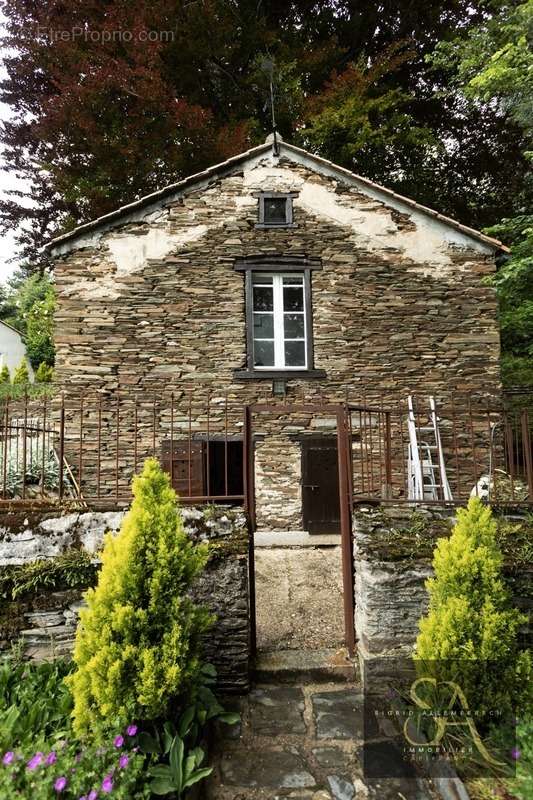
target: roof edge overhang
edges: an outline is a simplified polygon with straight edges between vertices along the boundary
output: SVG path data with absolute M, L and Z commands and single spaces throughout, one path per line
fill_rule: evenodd
M 143 209 L 157 204 L 165 199 L 208 184 L 212 179 L 225 176 L 244 163 L 272 152 L 272 143 L 266 142 L 204 170 L 154 192 L 98 218 L 83 224 L 74 229 L 51 240 L 44 246 L 54 258 L 76 248 L 76 240 L 101 229 L 110 229 L 134 216 Z M 370 180 L 317 155 L 285 142 L 278 142 L 279 157 L 285 156 L 324 175 L 345 181 L 378 200 L 408 212 L 412 210 L 429 217 L 496 251 L 507 253 L 511 251 L 502 242 Z

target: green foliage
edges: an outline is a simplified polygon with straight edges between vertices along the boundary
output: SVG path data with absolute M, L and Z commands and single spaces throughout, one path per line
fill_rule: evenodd
M 509 788 L 516 796 L 520 800 L 533 800 L 533 717 L 529 716 L 519 720 L 517 728 L 517 774 L 516 779 L 509 782 Z
M 5 566 L 0 568 L 0 597 L 6 600 L 25 599 L 35 596 L 43 591 L 52 591 L 68 589 L 85 589 L 95 584 L 98 566 L 87 552 L 73 548 L 52 559 L 43 559 L 20 565 Z
M 533 386 L 533 215 L 521 215 L 511 219 L 507 219 L 487 230 L 489 234 L 500 238 L 511 245 L 511 256 L 489 281 L 496 289 L 500 305 L 500 322 L 504 360 L 502 364 L 502 372 L 505 386 Z
M 52 383 L 54 375 L 54 371 L 53 367 L 42 361 L 39 366 L 35 374 L 35 381 L 38 383 Z
M 21 385 L 26 386 L 29 382 L 29 372 L 27 362 L 24 357 L 15 371 L 13 378 L 13 385 Z
M 457 76 L 467 95 L 487 102 L 497 99 L 503 109 L 523 128 L 533 135 L 533 121 L 531 111 L 533 105 L 533 0 L 515 4 L 502 4 L 494 16 L 486 18 L 482 24 L 473 28 L 466 37 L 457 38 L 453 41 L 439 43 L 434 58 L 435 63 L 446 66 L 455 65 Z
M 207 546 L 192 546 L 185 534 L 175 495 L 168 478 L 155 459 L 149 459 L 133 483 L 134 500 L 117 537 L 107 536 L 102 556 L 102 567 L 96 589 L 89 589 L 86 596 L 88 608 L 82 612 L 76 640 L 75 655 L 77 670 L 69 681 L 75 700 L 74 718 L 76 732 L 83 733 L 116 719 L 153 719 L 164 716 L 173 702 L 194 685 L 200 670 L 200 638 L 209 626 L 210 618 L 204 610 L 195 606 L 187 596 L 187 591 L 207 561 Z
M 58 797 L 69 800 L 90 796 L 91 789 L 95 792 L 94 797 L 102 797 L 108 794 L 118 800 L 139 800 L 150 797 L 150 791 L 145 776 L 145 756 L 133 750 L 135 740 L 126 736 L 120 737 L 125 741 L 118 747 L 116 737 L 99 744 L 91 743 L 82 745 L 74 739 L 55 742 L 39 738 L 26 747 L 8 751 L 13 754 L 11 763 L 0 765 L 0 795 L 3 800 L 19 800 L 26 797 L 35 800 L 51 800 Z
M 18 431 L 18 436 L 7 440 L 6 479 L 6 492 L 9 497 L 19 497 L 22 491 L 23 481 L 23 460 L 22 456 L 24 435 L 22 431 Z M 26 436 L 26 460 L 25 479 L 24 483 L 27 489 L 31 487 L 36 488 L 39 493 L 43 475 L 43 446 L 42 437 L 38 438 Z M 53 449 L 45 444 L 44 449 L 44 490 L 52 493 L 59 488 L 59 466 Z M 5 441 L 0 443 L 0 458 L 3 465 Z
M 201 747 L 197 747 L 185 758 L 184 741 L 177 735 L 172 740 L 169 752 L 169 764 L 162 764 L 156 765 L 149 771 L 152 778 L 150 786 L 151 791 L 157 795 L 166 795 L 171 793 L 181 798 L 186 790 L 199 781 L 211 774 L 213 768 L 207 767 L 200 767 L 206 755 Z
M 43 363 L 50 367 L 54 364 L 55 356 L 55 349 L 53 337 L 54 333 L 54 326 L 55 294 L 52 286 L 48 284 L 45 289 L 44 296 L 33 303 L 27 314 L 26 327 L 26 346 L 29 360 L 34 368 Z
M 215 721 L 233 725 L 240 719 L 239 714 L 225 711 L 217 700 L 210 687 L 216 680 L 216 671 L 212 665 L 203 665 L 200 675 L 194 702 L 188 705 L 177 719 L 175 724 L 171 721 L 165 722 L 161 731 L 156 729 L 153 735 L 141 732 L 138 743 L 146 754 L 157 754 L 160 762 L 151 768 L 150 773 L 152 780 L 150 785 L 153 793 L 157 795 L 164 795 L 173 792 L 180 798 L 189 787 L 206 777 L 213 771 L 211 767 L 201 767 L 205 756 L 204 752 L 198 744 L 206 723 Z
M 351 64 L 340 74 L 334 73 L 322 93 L 309 99 L 299 131 L 299 137 L 303 146 L 327 156 L 337 163 L 351 166 L 355 164 L 358 170 L 364 169 L 364 162 L 373 161 L 375 171 L 392 171 L 400 165 L 399 154 L 404 151 L 420 150 L 419 158 L 423 159 L 425 147 L 437 145 L 436 139 L 429 128 L 418 125 L 408 111 L 410 95 L 396 87 L 390 87 L 390 76 L 405 63 L 414 59 L 414 53 L 401 42 L 392 46 L 371 64 L 363 58 Z M 396 152 L 396 159 L 391 155 Z
M 24 335 L 28 357 L 34 370 L 43 362 L 50 366 L 54 365 L 55 351 L 53 339 L 53 318 L 55 307 L 55 293 L 50 278 L 46 275 L 35 274 L 28 277 L 22 274 L 17 274 L 9 283 L 7 287 L 2 287 L 3 297 L 3 302 L 0 308 L 0 317 L 18 330 Z
M 0 663 L 0 751 L 12 750 L 18 747 L 29 747 L 36 735 L 55 741 L 64 737 L 70 727 L 69 719 L 72 708 L 72 698 L 63 680 L 72 670 L 72 663 L 60 660 L 37 665 L 25 664 L 14 664 L 7 658 Z
M 529 651 L 520 652 L 517 643 L 518 630 L 525 618 L 509 605 L 509 598 L 501 578 L 502 557 L 496 542 L 497 527 L 490 508 L 483 505 L 479 498 L 471 498 L 467 509 L 459 509 L 455 528 L 449 539 L 440 539 L 435 550 L 433 563 L 435 577 L 427 582 L 430 600 L 428 615 L 420 620 L 420 630 L 416 645 L 416 658 L 435 670 L 440 680 L 457 680 L 465 693 L 470 706 L 482 720 L 495 709 L 509 717 L 517 707 L 523 709 L 532 704 L 532 667 Z
M 11 378 L 9 369 L 7 365 L 4 365 L 1 370 L 0 373 L 0 384 L 3 385 L 9 385 L 11 382 Z

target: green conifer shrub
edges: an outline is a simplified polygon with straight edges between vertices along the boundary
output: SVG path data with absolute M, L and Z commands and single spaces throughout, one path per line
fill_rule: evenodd
M 0 385 L 7 385 L 11 383 L 11 379 L 10 372 L 8 367 L 5 363 L 4 365 L 0 371 Z
M 12 381 L 13 385 L 24 385 L 29 383 L 29 373 L 26 358 L 23 357 L 19 365 L 16 369 Z
M 53 367 L 49 365 L 44 361 L 40 363 L 38 368 L 35 374 L 35 379 L 37 383 L 51 383 L 53 379 L 54 372 Z
M 165 716 L 172 703 L 194 686 L 201 668 L 200 639 L 211 623 L 210 615 L 187 598 L 188 589 L 207 561 L 207 545 L 192 545 L 185 534 L 176 496 L 168 478 L 155 459 L 148 459 L 141 474 L 133 480 L 133 502 L 117 537 L 107 534 L 102 555 L 102 564 L 97 586 L 86 593 L 87 608 L 81 612 L 74 653 L 77 669 L 68 680 L 74 697 L 74 728 L 80 734 L 117 722 L 127 723 L 133 720 L 155 720 Z
M 502 557 L 496 542 L 497 525 L 488 506 L 484 505 L 479 498 L 471 498 L 467 508 L 458 510 L 456 524 L 450 538 L 439 538 L 434 554 L 433 564 L 435 576 L 426 583 L 429 593 L 429 613 L 420 620 L 415 656 L 429 672 L 441 680 L 455 680 L 461 685 L 471 709 L 483 719 L 496 710 L 509 718 L 517 708 L 524 709 L 532 704 L 532 666 L 529 652 L 520 650 L 517 640 L 518 629 L 526 618 L 512 607 L 501 576 Z

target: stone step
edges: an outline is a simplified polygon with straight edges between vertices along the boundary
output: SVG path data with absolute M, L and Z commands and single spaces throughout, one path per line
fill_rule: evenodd
M 340 546 L 341 542 L 341 536 L 337 534 L 310 534 L 306 531 L 281 531 L 259 530 L 254 533 L 254 545 L 256 548 L 317 547 L 327 547 Z
M 356 663 L 349 658 L 345 648 L 338 649 L 304 650 L 290 650 L 261 652 L 257 655 L 254 673 L 254 678 L 257 683 L 273 684 L 285 684 L 338 682 L 342 683 L 358 681 L 358 675 Z

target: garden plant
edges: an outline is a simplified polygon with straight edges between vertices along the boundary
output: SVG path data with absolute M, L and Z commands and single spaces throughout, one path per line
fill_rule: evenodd
M 212 690 L 217 678 L 214 668 L 201 660 L 201 640 L 212 622 L 209 614 L 190 600 L 186 593 L 207 560 L 207 545 L 191 545 L 184 531 L 176 496 L 158 463 L 151 458 L 134 482 L 134 500 L 117 537 L 106 537 L 97 585 L 86 593 L 87 606 L 78 629 L 74 661 L 30 666 L 8 657 L 0 666 L 0 758 L 0 797 L 4 800 L 27 798 L 38 800 L 96 800 L 107 796 L 128 800 L 164 796 L 183 798 L 189 788 L 211 774 L 203 744 L 209 722 L 235 723 L 239 715 L 225 712 Z

